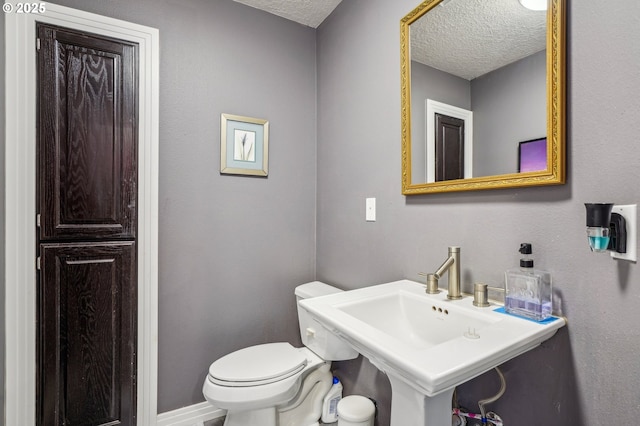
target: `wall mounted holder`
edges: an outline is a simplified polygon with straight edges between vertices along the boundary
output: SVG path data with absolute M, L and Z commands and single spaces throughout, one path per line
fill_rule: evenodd
M 615 205 L 612 203 L 585 203 L 586 211 L 586 217 L 587 233 L 591 250 L 595 252 L 609 252 L 613 258 L 637 262 L 637 239 L 636 235 L 637 213 L 637 205 Z

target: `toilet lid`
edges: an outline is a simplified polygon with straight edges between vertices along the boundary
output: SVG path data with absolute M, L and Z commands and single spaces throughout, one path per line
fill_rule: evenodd
M 242 349 L 224 356 L 213 363 L 209 369 L 209 378 L 215 383 L 230 386 L 250 386 L 271 383 L 291 376 L 302 370 L 306 366 L 307 360 L 303 352 L 286 343 L 273 343 L 258 345 Z

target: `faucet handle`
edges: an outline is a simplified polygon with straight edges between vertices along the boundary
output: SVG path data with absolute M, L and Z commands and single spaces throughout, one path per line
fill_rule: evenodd
M 474 296 L 473 305 L 479 307 L 488 307 L 491 305 L 488 301 L 488 288 L 487 284 L 476 282 L 474 285 Z
M 426 289 L 425 290 L 427 294 L 438 294 L 440 291 L 438 287 L 438 283 L 439 275 L 431 273 L 427 273 L 419 272 L 418 275 L 425 276 L 427 277 L 426 285 Z

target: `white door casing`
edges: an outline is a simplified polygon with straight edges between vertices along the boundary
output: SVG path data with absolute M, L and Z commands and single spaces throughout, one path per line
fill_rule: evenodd
M 138 332 L 137 411 L 138 426 L 155 426 L 157 421 L 157 343 L 158 213 L 159 30 L 48 3 L 43 3 L 46 9 L 43 13 L 5 13 L 5 126 L 5 339 L 5 425 L 35 425 L 36 353 L 36 258 L 35 252 L 36 230 L 36 160 L 36 22 L 42 22 L 139 43 L 139 55 L 138 238 Z

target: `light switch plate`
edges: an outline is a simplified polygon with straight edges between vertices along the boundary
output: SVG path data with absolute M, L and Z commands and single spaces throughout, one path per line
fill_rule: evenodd
M 611 257 L 628 261 L 635 262 L 637 261 L 637 204 L 633 204 L 631 205 L 614 205 L 612 209 L 612 213 L 617 213 L 624 217 L 626 224 L 626 233 L 627 237 L 626 248 L 626 253 L 618 253 L 614 251 L 610 251 Z
M 366 198 L 366 208 L 365 217 L 366 221 L 372 222 L 376 221 L 376 199 L 374 198 Z

